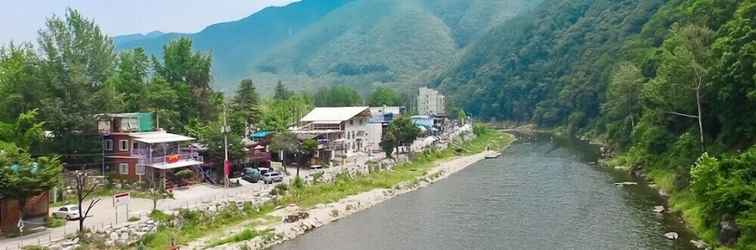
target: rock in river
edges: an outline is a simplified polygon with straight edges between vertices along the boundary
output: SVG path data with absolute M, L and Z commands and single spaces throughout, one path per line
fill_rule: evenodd
M 665 207 L 663 206 L 655 206 L 653 210 L 656 213 L 663 213 L 665 211 Z
M 665 234 L 664 233 L 664 237 L 670 240 L 677 240 L 679 238 L 679 234 L 675 232 L 669 232 Z

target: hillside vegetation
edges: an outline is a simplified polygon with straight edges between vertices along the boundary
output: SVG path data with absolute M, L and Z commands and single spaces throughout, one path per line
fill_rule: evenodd
M 756 63 L 756 2 L 751 0 L 683 0 L 661 1 L 585 0 L 547 0 L 529 15 L 522 15 L 493 29 L 468 50 L 455 65 L 432 82 L 449 94 L 452 102 L 462 106 L 469 112 L 481 118 L 535 123 L 545 127 L 558 127 L 568 133 L 602 139 L 620 153 L 610 164 L 634 170 L 642 169 L 666 192 L 671 194 L 671 205 L 683 214 L 700 236 L 712 243 L 741 248 L 753 248 L 756 240 L 756 161 L 754 157 L 756 137 Z M 737 223 L 740 237 L 732 230 L 720 229 Z
M 337 84 L 354 86 L 365 94 L 371 87 L 385 85 L 394 86 L 419 85 L 445 69 L 465 47 L 477 40 L 491 28 L 532 7 L 540 1 L 508 0 L 340 0 L 317 1 L 306 0 L 284 7 L 267 9 L 240 20 L 211 26 L 196 34 L 168 34 L 147 36 L 143 39 L 133 35 L 118 37 L 114 40 L 118 49 L 144 47 L 148 54 L 159 54 L 164 43 L 182 36 L 190 36 L 198 50 L 211 52 L 213 57 L 213 73 L 215 86 L 222 90 L 229 90 L 242 78 L 253 78 L 261 87 L 261 92 L 268 94 L 277 81 L 282 80 L 295 90 L 305 89 L 313 91 L 319 87 Z

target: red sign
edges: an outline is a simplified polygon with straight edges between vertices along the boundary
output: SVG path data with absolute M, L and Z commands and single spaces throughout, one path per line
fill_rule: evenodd
M 123 192 L 125 193 L 118 193 L 113 195 L 113 200 L 114 206 L 125 205 L 127 205 L 130 199 L 129 193 L 127 192 Z

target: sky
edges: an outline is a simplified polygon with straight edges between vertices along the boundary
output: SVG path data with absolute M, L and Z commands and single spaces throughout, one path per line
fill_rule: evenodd
M 63 16 L 67 7 L 77 9 L 86 17 L 95 21 L 105 33 L 111 36 L 138 33 L 147 33 L 153 31 L 190 33 L 199 31 L 210 24 L 240 19 L 269 6 L 282 6 L 299 0 L 15 0 L 4 2 L 0 12 L 0 45 L 4 45 L 10 42 L 33 41 L 37 40 L 37 31 L 44 26 L 46 18 L 53 15 Z

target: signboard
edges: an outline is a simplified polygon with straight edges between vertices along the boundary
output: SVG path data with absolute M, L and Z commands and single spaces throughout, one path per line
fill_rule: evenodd
M 113 199 L 114 206 L 128 205 L 129 201 L 130 201 L 130 197 L 128 192 L 122 192 L 124 193 L 120 193 L 114 194 Z

